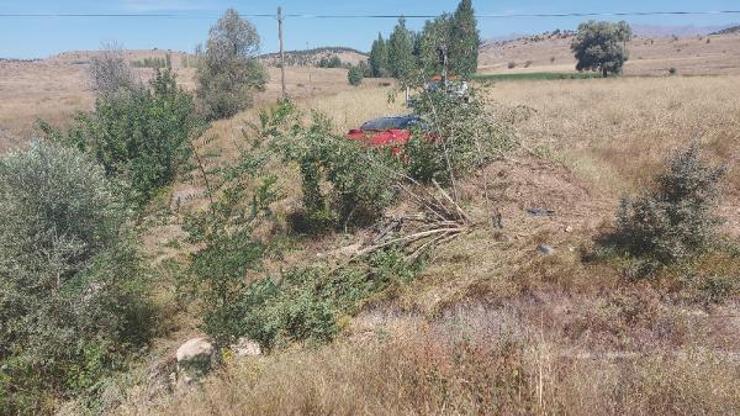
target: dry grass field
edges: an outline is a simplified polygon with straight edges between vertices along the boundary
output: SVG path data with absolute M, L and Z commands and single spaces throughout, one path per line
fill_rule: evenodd
M 90 111 L 93 107 L 94 99 L 87 80 L 87 66 L 94 52 L 68 52 L 45 60 L 24 62 L 14 61 L 5 62 L 0 59 L 0 153 L 11 147 L 27 143 L 33 137 L 35 121 L 42 119 L 62 127 L 79 111 Z M 291 96 L 297 98 L 324 96 L 353 89 L 346 81 L 346 69 L 324 69 L 305 67 L 287 67 L 287 88 Z M 189 90 L 195 89 L 195 70 L 191 67 L 183 67 L 183 53 L 172 53 L 172 60 L 180 85 Z M 270 80 L 265 92 L 257 96 L 257 105 L 274 102 L 281 94 L 279 68 L 268 67 Z M 126 58 L 129 62 L 156 57 L 163 58 L 167 53 L 163 51 L 127 51 Z M 139 67 L 136 71 L 144 82 L 151 77 L 153 70 Z M 381 80 L 366 80 L 366 84 L 375 85 L 387 81 Z
M 629 414 L 724 415 L 740 409 L 740 338 L 739 297 L 734 292 L 724 304 L 697 303 L 689 289 L 679 295 L 659 282 L 625 281 L 616 267 L 583 261 L 598 236 L 612 226 L 619 197 L 647 185 L 668 154 L 699 136 L 709 158 L 730 167 L 720 211 L 726 222 L 721 229 L 724 238 L 736 242 L 740 236 L 740 184 L 737 163 L 740 150 L 740 89 L 737 76 L 502 82 L 490 88 L 491 110 L 514 127 L 522 148 L 459 184 L 464 205 L 480 222 L 485 222 L 484 186 L 493 191 L 496 206 L 504 217 L 504 230 L 494 233 L 485 226 L 441 248 L 422 275 L 406 286 L 395 287 L 368 302 L 359 316 L 347 317 L 340 339 L 327 346 L 304 345 L 262 357 L 239 360 L 227 357 L 224 367 L 206 380 L 202 387 L 183 395 L 170 395 L 152 374 L 166 371 L 173 361 L 161 360 L 134 374 L 136 387 L 123 394 L 116 415 L 358 414 Z M 339 132 L 370 117 L 403 111 L 401 104 L 388 102 L 389 89 L 368 86 L 327 96 L 298 99 L 299 107 L 328 113 Z M 207 135 L 213 138 L 203 149 L 215 163 L 233 158 L 235 149 L 245 146 L 242 129 L 257 116 L 256 109 L 214 125 Z M 295 263 L 310 263 L 362 236 L 337 234 L 318 238 L 269 268 L 276 271 Z M 740 279 L 737 256 L 714 254 L 698 259 L 697 270 L 704 275 L 723 275 L 730 279 Z M 198 332 L 184 324 L 162 348 L 162 355 Z M 299 188 L 289 189 L 288 201 L 275 209 L 288 211 L 300 203 Z M 147 242 L 153 251 L 163 254 L 170 235 Z M 525 210 L 531 207 L 550 208 L 555 214 L 543 218 L 531 216 Z M 554 246 L 555 256 L 538 256 L 536 246 L 543 243 Z M 292 182 L 284 166 L 274 166 L 284 184 Z M 174 190 L 194 187 L 190 183 L 177 185 Z

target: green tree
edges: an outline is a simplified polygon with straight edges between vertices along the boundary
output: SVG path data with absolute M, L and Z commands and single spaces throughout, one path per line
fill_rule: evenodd
M 74 149 L 47 142 L 36 142 L 27 151 L 11 153 L 0 159 L 0 329 L 0 414 L 37 414 L 50 412 L 49 405 L 53 399 L 67 398 L 83 390 L 93 390 L 101 385 L 101 379 L 123 364 L 127 354 L 142 345 L 151 334 L 151 310 L 146 300 L 142 278 L 146 275 L 125 231 L 126 211 L 102 169 L 87 155 Z
M 577 34 L 571 45 L 577 61 L 576 70 L 581 71 L 585 70 L 600 71 L 605 78 L 610 74 L 620 74 L 624 64 L 628 59 L 628 53 L 625 43 L 631 39 L 632 31 L 629 25 L 623 21 L 618 23 L 589 21 L 579 25 Z
M 364 69 L 362 65 L 351 66 L 348 72 L 348 81 L 350 85 L 354 86 L 358 86 L 361 84 L 364 77 Z
M 422 32 L 418 37 L 417 48 L 417 54 L 419 65 L 427 75 L 436 74 L 441 74 L 443 71 L 443 61 L 442 57 L 450 42 L 450 32 L 453 21 L 450 15 L 445 14 L 430 21 L 426 22 Z
M 201 64 L 198 71 L 198 88 L 197 93 L 204 116 L 210 120 L 229 117 L 251 106 L 253 91 L 263 91 L 267 80 L 267 73 L 257 57 L 260 45 L 260 38 L 255 27 L 248 21 L 241 18 L 236 10 L 230 8 L 210 30 L 205 52 L 201 52 Z
M 178 167 L 189 155 L 189 142 L 201 123 L 195 116 L 192 96 L 177 86 L 174 74 L 168 69 L 157 71 L 149 89 L 122 90 L 110 96 L 97 99 L 95 113 L 79 117 L 77 124 L 65 134 L 56 131 L 46 124 L 40 126 L 50 139 L 92 154 L 103 167 L 107 175 L 123 183 L 129 201 L 142 207 L 160 187 L 169 184 L 174 178 Z
M 461 0 L 456 11 L 451 20 L 448 50 L 449 62 L 449 67 L 452 73 L 466 77 L 477 72 L 480 41 L 480 37 L 477 27 L 477 23 L 472 5 L 472 0 Z
M 382 34 L 379 33 L 377 39 L 373 42 L 370 54 L 369 62 L 371 71 L 373 77 L 383 77 L 388 76 L 388 49 L 386 41 L 383 39 Z
M 416 67 L 414 53 L 414 35 L 406 26 L 406 22 L 405 18 L 401 17 L 398 22 L 389 38 L 388 45 L 389 66 L 390 72 L 393 77 L 403 81 L 408 80 L 412 75 Z

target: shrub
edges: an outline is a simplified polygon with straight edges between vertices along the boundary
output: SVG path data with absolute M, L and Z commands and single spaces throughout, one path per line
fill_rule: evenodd
M 95 113 L 78 117 L 76 126 L 64 134 L 43 123 L 41 128 L 51 140 L 91 153 L 104 168 L 107 175 L 125 184 L 127 198 L 138 207 L 144 205 L 160 187 L 169 184 L 175 177 L 179 164 L 186 160 L 190 151 L 189 142 L 201 123 L 194 117 L 192 97 L 177 86 L 175 78 L 170 69 L 157 72 L 151 83 L 151 90 L 122 90 L 117 93 L 97 99 Z
M 234 312 L 230 334 L 221 334 L 232 340 L 242 336 L 247 336 L 260 343 L 263 348 L 270 349 L 284 346 L 289 343 L 305 341 L 320 343 L 332 340 L 340 330 L 339 318 L 344 314 L 355 314 L 363 301 L 395 284 L 401 284 L 409 281 L 416 275 L 419 265 L 406 262 L 402 253 L 391 249 L 375 253 L 363 263 L 332 270 L 319 266 L 291 270 L 283 274 L 280 279 L 266 278 L 252 283 L 233 304 Z
M 32 414 L 50 411 L 53 398 L 66 398 L 79 392 L 95 389 L 100 379 L 124 365 L 127 354 L 148 340 L 152 325 L 150 309 L 143 292 L 145 272 L 125 233 L 125 212 L 101 168 L 80 152 L 53 144 L 35 142 L 28 151 L 8 154 L 0 162 L 0 323 L 0 389 L 4 396 L 0 401 L 0 414 Z
M 364 76 L 364 69 L 360 65 L 356 66 L 352 66 L 348 71 L 348 81 L 350 85 L 354 86 L 358 86 L 362 83 Z
M 486 109 L 486 103 L 474 92 L 464 97 L 442 91 L 425 91 L 416 99 L 414 107 L 417 113 L 424 121 L 423 125 L 418 126 L 405 149 L 405 155 L 407 162 L 407 170 L 410 176 L 423 182 L 436 181 L 443 184 L 451 184 L 457 176 L 467 174 L 473 169 L 482 165 L 514 146 L 512 137 L 503 125 L 494 120 Z
M 699 143 L 694 142 L 685 150 L 677 154 L 669 161 L 667 170 L 656 178 L 655 188 L 635 199 L 623 199 L 617 215 L 617 244 L 631 255 L 644 258 L 664 265 L 685 259 L 705 250 L 713 238 L 718 219 L 713 216 L 712 212 L 719 195 L 719 182 L 725 170 L 721 167 L 708 166 L 700 157 Z
M 677 69 L 674 67 L 670 67 L 669 70 L 669 74 L 672 75 L 676 75 L 677 73 Z
M 290 102 L 283 102 L 272 115 L 263 114 L 263 121 L 263 136 L 268 138 L 272 147 L 287 162 L 296 163 L 301 174 L 306 231 L 315 232 L 334 226 L 365 225 L 382 215 L 383 210 L 391 203 L 396 193 L 393 186 L 396 179 L 395 172 L 400 171 L 400 162 L 387 151 L 374 149 L 333 134 L 331 124 L 327 118 L 319 114 L 314 114 L 312 124 L 306 127 L 301 124 L 293 106 Z
M 259 267 L 266 248 L 265 244 L 252 236 L 253 229 L 270 216 L 269 206 L 278 196 L 275 186 L 275 178 L 269 177 L 259 180 L 256 190 L 249 192 L 249 182 L 256 180 L 262 162 L 250 159 L 226 170 L 224 183 L 218 192 L 219 196 L 208 210 L 187 217 L 184 226 L 192 242 L 203 245 L 202 249 L 193 254 L 190 270 L 198 287 L 196 291 L 204 302 L 203 329 L 219 343 L 223 345 L 233 340 L 233 334 L 239 333 L 242 308 L 239 303 L 247 287 L 247 274 Z
M 509 69 L 514 69 L 517 65 L 517 63 L 513 61 L 509 61 L 511 62 L 508 62 L 507 67 Z
M 96 93 L 98 97 L 104 97 L 109 96 L 121 90 L 135 90 L 143 88 L 141 83 L 134 74 L 126 62 L 122 47 L 114 42 L 108 44 L 104 44 L 101 52 L 90 60 L 90 66 L 88 70 L 91 87 Z
M 267 78 L 267 73 L 257 58 L 260 44 L 260 39 L 255 27 L 248 21 L 241 18 L 236 10 L 230 8 L 210 30 L 205 51 L 197 54 L 200 62 L 197 75 L 198 84 L 197 95 L 201 112 L 208 120 L 212 120 L 230 117 L 251 106 L 253 90 L 263 91 Z

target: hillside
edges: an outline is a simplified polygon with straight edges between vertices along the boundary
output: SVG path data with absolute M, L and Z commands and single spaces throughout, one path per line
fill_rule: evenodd
M 677 72 L 684 75 L 735 74 L 740 73 L 740 36 L 732 34 L 680 37 L 665 36 L 659 37 L 636 36 L 627 45 L 631 57 L 624 67 L 624 75 L 666 75 L 671 67 L 676 68 Z M 482 45 L 479 63 L 479 72 L 486 73 L 528 72 L 574 72 L 575 62 L 570 47 L 573 33 L 559 32 L 523 37 L 513 40 L 490 42 Z
M 734 34 L 740 33 L 740 25 L 735 25 L 717 31 L 710 34 L 713 35 Z
M 306 66 L 308 65 L 317 66 L 322 59 L 328 59 L 335 56 L 339 57 L 342 63 L 356 65 L 363 61 L 367 60 L 368 56 L 367 54 L 351 48 L 341 47 L 322 47 L 305 50 L 296 50 L 284 52 L 286 63 L 290 66 Z M 267 65 L 274 66 L 279 64 L 280 57 L 279 53 L 262 54 L 260 57 Z

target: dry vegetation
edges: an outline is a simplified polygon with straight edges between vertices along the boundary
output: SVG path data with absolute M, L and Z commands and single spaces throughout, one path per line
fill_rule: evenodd
M 89 87 L 86 72 L 90 60 L 95 52 L 69 52 L 45 60 L 37 61 L 0 61 L 0 152 L 28 142 L 34 133 L 34 124 L 39 117 L 56 125 L 64 125 L 76 112 L 92 110 L 94 103 L 93 94 Z M 347 69 L 323 69 L 307 67 L 287 67 L 287 88 L 291 95 L 297 98 L 323 96 L 353 89 L 346 81 Z M 172 53 L 172 64 L 178 76 L 178 83 L 188 90 L 195 90 L 195 68 L 183 66 L 185 53 Z M 270 80 L 265 92 L 256 97 L 257 104 L 272 103 L 281 95 L 280 72 L 278 68 L 268 67 Z M 130 63 L 148 58 L 165 58 L 167 51 L 126 51 L 126 58 Z M 138 68 L 134 70 L 144 81 L 151 78 L 154 70 L 146 68 Z M 376 86 L 389 80 L 366 80 L 365 85 Z
M 502 231 L 483 226 L 439 249 L 420 276 L 408 285 L 395 286 L 367 302 L 360 315 L 346 318 L 341 339 L 325 346 L 301 345 L 262 357 L 237 360 L 227 355 L 224 366 L 197 388 L 172 395 L 167 386 L 175 347 L 195 334 L 197 322 L 177 301 L 174 288 L 179 268 L 164 273 L 173 280 L 159 282 L 158 301 L 165 308 L 167 336 L 154 342 L 146 361 L 125 377 L 122 389 L 112 386 L 102 399 L 120 415 L 357 414 L 734 414 L 740 407 L 740 326 L 738 293 L 734 292 L 721 304 L 700 301 L 702 293 L 677 292 L 671 287 L 672 269 L 650 282 L 629 282 L 614 264 L 585 261 L 599 235 L 612 227 L 619 196 L 645 186 L 669 152 L 700 136 L 710 158 L 730 166 L 720 213 L 727 221 L 721 228 L 723 238 L 737 243 L 740 233 L 740 172 L 736 167 L 740 150 L 740 79 L 736 74 L 708 77 L 630 78 L 557 81 L 501 82 L 491 88 L 492 112 L 515 127 L 522 149 L 458 184 L 464 207 L 481 224 L 491 215 L 483 196 L 487 189 L 503 219 Z M 87 109 L 91 98 L 79 94 L 82 70 L 71 64 L 25 63 L 12 77 L 0 77 L 0 127 L 12 132 L 25 131 L 36 116 L 62 119 L 57 102 L 78 99 L 70 108 Z M 343 70 L 290 68 L 289 89 L 302 109 L 315 109 L 330 115 L 340 133 L 373 116 L 405 112 L 400 98 L 389 103 L 390 88 L 368 83 L 356 90 L 347 87 Z M 194 171 L 172 187 L 151 210 L 143 238 L 150 260 L 163 270 L 186 258 L 189 248 L 180 227 L 183 213 L 207 205 L 202 178 Z M 736 37 L 712 38 L 711 45 L 699 40 L 657 40 L 651 47 L 636 39 L 626 74 L 662 74 L 670 65 L 687 74 L 695 61 L 713 57 L 706 73 L 735 73 L 740 66 Z M 239 149 L 249 146 L 242 131 L 257 120 L 257 109 L 215 123 L 196 146 L 207 168 L 235 158 Z M 361 238 L 360 234 L 330 234 L 310 241 L 265 265 L 266 272 L 325 258 Z M 700 258 L 695 266 L 699 274 L 740 279 L 738 256 L 715 252 Z M 285 166 L 270 166 L 288 197 L 272 208 L 283 217 L 300 204 L 300 187 Z M 572 70 L 573 64 L 550 45 L 525 56 L 534 61 L 533 70 Z M 709 55 L 679 57 L 687 66 L 679 66 L 667 58 L 677 45 L 689 42 Z M 60 73 L 71 82 L 59 84 L 69 92 L 50 91 L 33 82 L 41 74 Z M 520 59 L 519 51 L 505 50 L 499 57 L 482 59 L 488 69 L 505 71 L 506 62 Z M 273 81 L 258 102 L 270 102 L 279 94 L 279 85 Z M 536 251 L 539 244 L 552 245 L 555 254 L 546 257 Z M 530 207 L 552 211 L 541 217 L 526 212 Z
M 482 227 L 438 250 L 423 274 L 407 286 L 393 287 L 368 302 L 359 317 L 347 317 L 341 339 L 323 347 L 304 345 L 256 359 L 227 360 L 226 365 L 198 388 L 185 395 L 170 395 L 155 374 L 165 374 L 172 365 L 170 360 L 139 371 L 139 386 L 122 395 L 118 415 L 164 414 L 474 414 L 730 414 L 740 406 L 738 297 L 735 291 L 721 304 L 699 301 L 705 295 L 692 289 L 676 293 L 671 287 L 674 271 L 668 270 L 652 282 L 629 282 L 614 265 L 584 261 L 596 237 L 611 227 L 619 196 L 645 185 L 669 152 L 700 134 L 710 157 L 731 167 L 720 212 L 728 222 L 721 228 L 724 238 L 737 241 L 740 222 L 737 161 L 740 144 L 740 93 L 736 76 L 691 78 L 583 80 L 501 83 L 491 88 L 495 113 L 515 126 L 523 149 L 459 184 L 465 209 L 484 224 L 488 214 L 482 194 L 487 187 L 504 221 L 503 231 Z M 324 97 L 299 99 L 299 106 L 329 113 L 341 131 L 369 117 L 403 111 L 400 103 L 388 103 L 389 90 L 368 87 Z M 256 117 L 254 110 L 213 126 L 201 148 L 213 164 L 231 158 L 243 143 L 242 128 Z M 290 264 L 311 263 L 363 237 L 337 234 L 318 238 L 266 268 L 276 271 Z M 695 269 L 701 274 L 740 278 L 737 256 L 719 253 L 700 257 Z M 274 209 L 285 214 L 299 204 L 298 187 L 282 166 L 275 166 L 290 197 Z M 166 245 L 178 234 L 166 234 L 169 224 L 151 233 L 150 248 L 168 258 Z M 192 192 L 191 207 L 203 206 L 202 182 L 177 185 L 183 195 Z M 183 341 L 194 332 L 180 321 L 174 336 Z M 555 255 L 541 256 L 535 248 L 542 243 L 555 247 Z M 551 215 L 532 216 L 527 208 L 546 208 Z

